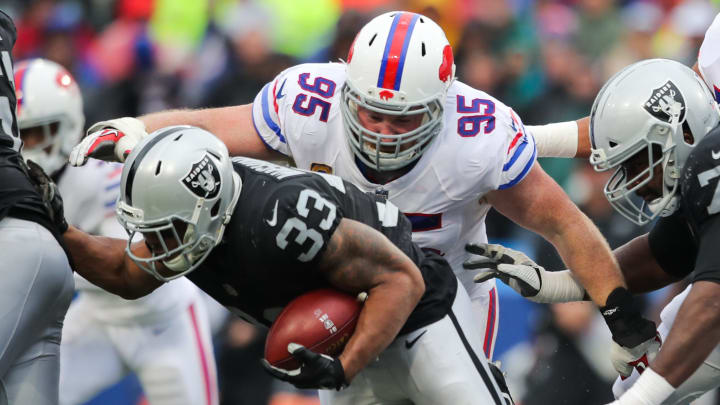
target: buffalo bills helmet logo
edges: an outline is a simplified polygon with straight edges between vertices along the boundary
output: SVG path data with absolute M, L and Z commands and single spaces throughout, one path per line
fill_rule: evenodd
M 684 99 L 681 93 L 674 83 L 668 80 L 665 84 L 658 88 L 654 89 L 649 99 L 645 102 L 643 106 L 646 111 L 655 117 L 663 121 L 674 124 L 682 123 L 685 118 L 686 108 Z
M 383 90 L 379 92 L 379 95 L 381 99 L 386 101 L 394 97 L 394 93 L 388 90 Z
M 182 178 L 182 183 L 194 194 L 201 198 L 210 199 L 214 198 L 218 195 L 221 185 L 221 181 L 218 168 L 207 153 L 201 160 L 193 164 L 190 171 Z

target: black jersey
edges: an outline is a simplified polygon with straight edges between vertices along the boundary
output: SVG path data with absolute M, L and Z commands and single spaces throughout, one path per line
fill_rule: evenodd
M 708 133 L 689 155 L 683 169 L 679 187 L 680 201 L 680 209 L 670 217 L 661 218 L 650 233 L 650 245 L 652 253 L 664 270 L 669 273 L 681 277 L 693 272 L 692 281 L 710 280 L 720 282 L 720 250 L 717 245 L 720 240 L 720 150 L 720 127 L 716 127 Z
M 21 142 L 19 136 L 15 113 L 16 105 L 16 98 L 13 80 L 13 72 L 11 54 L 16 37 L 16 29 L 11 19 L 0 10 L 0 179 L 0 220 L 7 216 L 29 220 L 41 224 L 57 236 L 57 231 L 50 220 L 40 195 L 31 182 L 25 165 L 20 154 Z
M 325 250 L 326 245 L 342 218 L 357 220 L 381 232 L 414 261 L 420 269 L 426 285 L 425 293 L 400 333 L 406 333 L 441 319 L 449 312 L 455 297 L 458 282 L 448 263 L 435 253 L 423 251 L 411 242 L 411 224 L 393 205 L 379 200 L 336 176 L 302 171 L 248 158 L 233 158 L 234 169 L 242 179 L 242 190 L 231 220 L 226 229 L 222 241 L 212 252 L 199 268 L 188 275 L 191 280 L 215 299 L 242 317 L 260 324 L 269 325 L 289 301 L 307 291 L 330 286 L 324 275 L 317 271 L 317 265 Z

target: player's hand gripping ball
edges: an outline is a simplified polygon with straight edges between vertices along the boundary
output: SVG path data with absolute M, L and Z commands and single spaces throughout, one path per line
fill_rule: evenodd
M 340 291 L 331 289 L 320 289 L 309 292 L 298 297 L 289 303 L 275 320 L 266 338 L 265 351 L 265 359 L 272 366 L 287 370 L 293 370 L 299 368 L 301 364 L 288 352 L 288 345 L 292 343 L 299 344 L 314 352 L 334 357 L 342 352 L 343 348 L 354 332 L 362 306 L 360 299 Z

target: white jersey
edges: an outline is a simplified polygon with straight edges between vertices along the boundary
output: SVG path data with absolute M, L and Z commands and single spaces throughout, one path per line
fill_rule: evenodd
M 703 42 L 700 48 L 698 56 L 698 67 L 706 83 L 711 90 L 717 102 L 720 103 L 720 14 L 718 14 L 707 31 Z
M 413 224 L 413 239 L 420 247 L 438 250 L 446 258 L 473 298 L 495 286 L 493 280 L 479 285 L 472 282 L 473 274 L 461 268 L 467 256 L 463 248 L 467 243 L 487 241 L 484 221 L 490 206 L 482 198 L 487 192 L 511 187 L 521 181 L 532 167 L 536 154 L 535 142 L 513 110 L 488 94 L 456 81 L 449 88 L 445 103 L 444 126 L 431 146 L 408 173 L 384 185 L 373 184 L 363 176 L 349 147 L 344 131 L 340 108 L 342 87 L 346 77 L 345 65 L 336 63 L 298 65 L 283 72 L 257 95 L 253 105 L 253 119 L 256 130 L 269 147 L 293 158 L 298 168 L 333 173 L 355 184 L 365 191 L 381 193 L 402 210 Z
M 58 187 L 64 200 L 64 212 L 69 223 L 88 233 L 127 239 L 127 234 L 115 218 L 115 204 L 120 187 L 122 166 L 94 160 L 90 160 L 86 165 L 78 167 L 66 166 L 58 182 Z M 184 310 L 190 302 L 190 298 L 194 296 L 191 291 L 196 288 L 189 280 L 182 278 L 163 285 L 147 296 L 134 300 L 126 300 L 100 289 L 75 273 L 76 288 L 86 294 L 88 299 L 93 300 L 92 311 L 96 317 L 111 323 L 124 323 L 151 322 L 163 318 L 170 311 Z

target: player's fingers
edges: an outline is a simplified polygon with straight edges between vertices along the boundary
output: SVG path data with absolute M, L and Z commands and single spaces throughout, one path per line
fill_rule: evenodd
M 465 261 L 463 264 L 463 268 L 467 270 L 488 269 L 492 270 L 496 269 L 497 265 L 494 261 L 488 258 L 484 257 L 478 257 Z
M 488 245 L 483 243 L 474 243 L 472 244 L 466 244 L 465 249 L 468 252 L 476 255 L 487 256 L 488 249 Z
M 481 283 L 496 277 L 499 276 L 497 272 L 493 270 L 488 270 L 486 271 L 480 271 L 473 279 L 475 283 Z
M 284 370 L 278 368 L 271 365 L 265 358 L 261 359 L 261 363 L 266 372 L 267 372 L 274 377 L 280 379 L 284 381 L 288 381 L 289 377 L 288 373 Z
M 70 165 L 75 166 L 82 166 L 84 163 L 84 159 L 85 141 L 82 142 L 75 146 L 72 150 L 70 155 L 69 160 Z
M 303 346 L 299 344 L 295 343 L 288 343 L 288 351 L 292 356 L 303 364 L 309 363 L 315 360 L 319 355 L 319 354 L 307 349 Z

